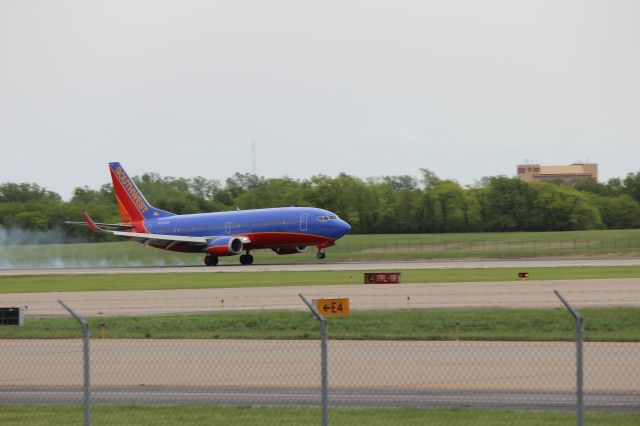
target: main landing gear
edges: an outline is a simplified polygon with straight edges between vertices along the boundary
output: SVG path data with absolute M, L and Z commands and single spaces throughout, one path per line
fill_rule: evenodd
M 317 259 L 324 259 L 326 256 L 325 252 L 321 250 L 319 250 L 316 255 Z
M 248 249 L 246 253 L 246 254 L 240 256 L 240 263 L 243 265 L 250 265 L 253 263 L 254 259 L 252 255 L 250 255 Z
M 204 262 L 206 266 L 214 266 L 218 265 L 219 261 L 219 260 L 218 256 L 217 256 L 209 254 L 204 257 Z M 250 265 L 253 263 L 254 259 L 252 255 L 251 256 L 247 250 L 247 253 L 240 256 L 240 263 L 243 265 Z
M 218 264 L 218 257 L 213 255 L 206 255 L 204 259 L 204 262 L 206 266 L 214 266 Z

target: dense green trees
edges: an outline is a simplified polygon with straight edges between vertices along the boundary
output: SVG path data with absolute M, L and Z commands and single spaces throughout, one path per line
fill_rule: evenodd
M 441 179 L 427 169 L 421 169 L 421 180 L 405 175 L 363 179 L 346 174 L 330 177 L 321 175 L 302 180 L 283 178 L 267 179 L 250 174 L 237 173 L 222 183 L 201 177 L 191 179 L 166 177 L 150 172 L 134 178 L 147 199 L 156 207 L 179 214 L 213 211 L 274 207 L 294 205 L 322 207 L 335 212 L 351 224 L 355 233 L 429 233 L 495 231 L 555 231 L 593 229 L 640 228 L 640 172 L 602 183 L 591 180 L 581 180 L 574 187 L 560 183 L 527 183 L 515 178 L 500 176 L 484 178 L 474 186 L 464 187 L 454 180 Z M 0 187 L 0 224 L 6 237 L 8 230 L 55 231 L 55 235 L 73 239 L 105 239 L 81 228 L 62 225 L 65 220 L 82 220 L 81 209 L 86 208 L 100 222 L 118 223 L 119 218 L 112 187 L 108 183 L 96 190 L 85 187 L 75 189 L 71 200 L 64 202 L 59 195 L 35 184 L 4 183 Z

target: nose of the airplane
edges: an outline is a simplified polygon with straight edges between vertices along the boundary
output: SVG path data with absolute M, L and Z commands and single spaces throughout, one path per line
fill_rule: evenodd
M 346 235 L 347 234 L 351 231 L 351 227 L 346 221 L 342 220 L 341 219 L 341 223 L 343 230 L 342 228 L 343 232 L 342 235 Z

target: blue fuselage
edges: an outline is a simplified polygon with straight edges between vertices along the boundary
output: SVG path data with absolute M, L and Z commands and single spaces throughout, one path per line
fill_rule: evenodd
M 154 234 L 202 237 L 245 236 L 252 242 L 247 245 L 248 249 L 317 245 L 327 245 L 348 233 L 351 229 L 350 225 L 330 211 L 308 207 L 288 207 L 264 209 L 168 216 L 155 219 L 148 219 L 144 221 L 144 225 L 148 232 Z

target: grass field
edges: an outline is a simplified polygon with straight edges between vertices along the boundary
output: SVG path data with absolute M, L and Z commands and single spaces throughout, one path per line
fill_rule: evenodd
M 92 419 L 95 424 L 108 426 L 113 425 L 133 425 L 137 426 L 154 425 L 209 425 L 220 424 L 253 426 L 258 425 L 307 425 L 320 423 L 320 409 L 314 408 L 250 407 L 197 405 L 181 406 L 102 405 L 98 405 L 92 408 Z M 468 409 L 426 409 L 404 408 L 391 409 L 377 408 L 367 409 L 345 408 L 334 408 L 329 410 L 330 425 L 366 425 L 370 426 L 385 425 L 434 425 L 438 426 L 461 425 L 533 426 L 548 425 L 576 425 L 575 413 L 563 412 L 519 411 Z M 72 406 L 25 405 L 27 406 L 3 406 L 0 412 L 0 424 L 30 426 L 39 426 L 47 424 L 74 425 L 82 425 L 82 406 Z M 605 425 L 632 426 L 640 423 L 640 413 L 586 413 L 585 423 L 591 425 Z
M 336 246 L 327 250 L 328 260 L 339 261 L 441 259 L 554 257 L 623 256 L 640 256 L 640 230 L 599 230 L 588 231 L 525 233 L 489 233 L 374 235 L 349 235 L 338 241 Z M 125 241 L 113 243 L 0 246 L 0 268 L 137 266 L 150 265 L 202 265 L 202 255 L 173 253 L 146 247 L 132 242 Z M 283 263 L 316 262 L 315 251 L 312 246 L 303 254 L 279 256 L 269 250 L 260 250 L 255 253 L 256 263 Z M 235 256 L 221 259 L 221 263 L 239 263 Z
M 482 308 L 478 309 L 443 309 L 388 311 L 355 311 L 347 318 L 334 318 L 330 320 L 331 339 L 346 340 L 476 340 L 499 341 L 571 341 L 575 339 L 575 321 L 564 308 L 552 309 L 518 309 Z M 196 315 L 88 318 L 94 338 L 165 338 L 180 339 L 184 338 L 219 339 L 318 339 L 318 322 L 306 312 L 286 311 L 268 312 L 234 312 Z M 640 341 L 640 308 L 585 308 L 580 311 L 585 320 L 585 337 L 587 341 Z M 76 338 L 80 336 L 80 330 L 75 320 L 68 318 L 41 318 L 27 320 L 23 327 L 0 327 L 0 339 L 15 338 Z
M 234 288 L 284 286 L 346 284 L 361 285 L 363 281 L 363 271 L 332 271 L 294 272 L 270 272 L 252 273 L 236 272 L 214 273 L 186 273 L 89 275 L 0 276 L 0 293 L 89 291 L 132 290 L 191 289 L 204 288 Z M 517 275 L 520 269 L 510 268 L 479 268 L 475 269 L 448 269 L 400 270 L 403 283 L 518 281 Z M 623 266 L 619 267 L 562 267 L 528 268 L 529 280 L 597 279 L 595 278 L 640 278 L 640 266 Z

